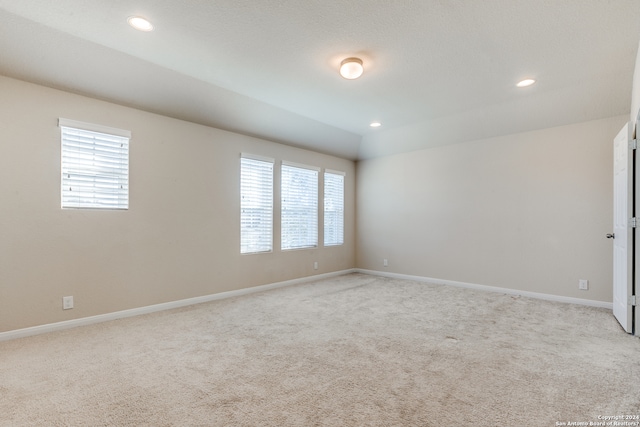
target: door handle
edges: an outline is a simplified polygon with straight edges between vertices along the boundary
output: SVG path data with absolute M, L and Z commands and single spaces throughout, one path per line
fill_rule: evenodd
M 613 232 L 612 234 L 608 234 L 605 236 L 609 239 L 613 239 L 615 238 L 615 234 Z

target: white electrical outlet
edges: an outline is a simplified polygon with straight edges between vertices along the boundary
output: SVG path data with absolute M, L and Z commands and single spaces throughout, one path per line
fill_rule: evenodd
M 63 297 L 63 310 L 71 309 L 74 307 L 73 296 L 65 296 L 67 297 Z
M 579 289 L 582 290 L 588 290 L 588 280 L 584 279 L 579 279 Z
M 314 262 L 314 269 L 317 270 L 318 268 L 318 262 Z
M 383 266 L 386 267 L 388 266 L 388 261 L 387 259 L 383 259 Z

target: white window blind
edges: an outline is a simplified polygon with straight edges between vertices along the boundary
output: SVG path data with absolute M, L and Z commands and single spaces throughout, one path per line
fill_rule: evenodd
M 340 173 L 324 172 L 324 246 L 341 245 L 344 243 L 344 174 Z
M 272 250 L 273 216 L 273 161 L 260 160 L 242 156 L 241 161 L 241 253 L 248 253 L 267 252 Z
M 61 204 L 63 208 L 128 209 L 129 171 L 129 147 L 130 133 L 126 131 L 62 119 L 58 122 L 61 129 Z
M 281 246 L 283 250 L 290 249 L 317 247 L 318 241 L 318 171 L 316 170 L 283 163 L 281 178 L 281 208 L 282 212 L 281 223 Z

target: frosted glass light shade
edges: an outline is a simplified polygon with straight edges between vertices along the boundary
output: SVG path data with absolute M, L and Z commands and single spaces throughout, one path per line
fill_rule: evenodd
M 355 79 L 361 76 L 364 70 L 361 59 L 352 57 L 346 59 L 341 62 L 340 71 L 341 76 L 346 79 Z

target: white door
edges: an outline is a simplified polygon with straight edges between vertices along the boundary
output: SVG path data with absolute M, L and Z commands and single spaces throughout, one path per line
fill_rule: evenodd
M 633 251 L 632 244 L 633 228 L 628 224 L 632 216 L 633 200 L 632 184 L 633 172 L 633 157 L 630 152 L 629 145 L 630 136 L 629 124 L 626 124 L 614 139 L 614 220 L 613 283 L 613 313 L 625 331 L 632 333 L 632 311 L 628 303 L 628 298 L 631 294 L 632 288 L 632 281 Z

